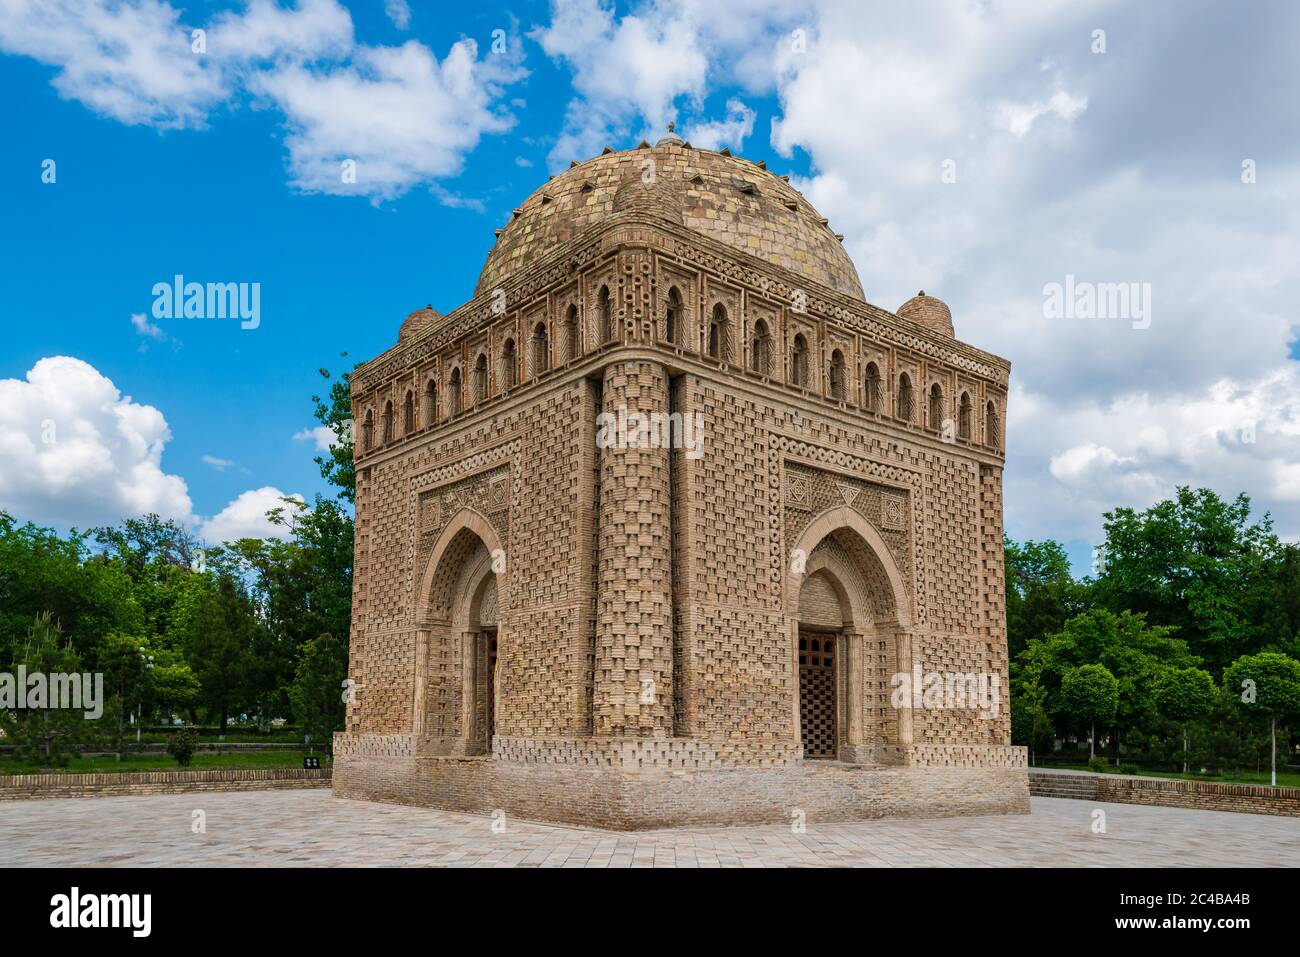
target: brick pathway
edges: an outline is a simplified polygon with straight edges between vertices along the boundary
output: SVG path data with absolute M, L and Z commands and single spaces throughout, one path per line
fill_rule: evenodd
M 504 832 L 493 833 L 491 818 L 423 809 L 337 800 L 327 791 L 294 790 L 0 802 L 0 866 L 49 865 L 191 865 L 214 866 L 287 865 L 418 865 L 583 867 L 962 866 L 1300 866 L 1300 828 L 1294 818 L 1033 798 L 1030 816 L 877 821 L 847 824 L 810 824 L 804 834 L 793 834 L 788 825 L 626 833 L 588 830 L 506 821 Z M 1106 834 L 1091 833 L 1095 809 L 1106 812 Z M 205 812 L 206 833 L 192 833 L 193 811 Z

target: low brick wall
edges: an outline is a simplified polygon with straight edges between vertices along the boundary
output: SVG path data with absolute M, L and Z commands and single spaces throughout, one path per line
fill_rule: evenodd
M 1177 779 L 1166 779 L 1103 774 L 1065 774 L 1031 769 L 1029 775 L 1031 795 L 1066 797 L 1110 803 L 1136 804 L 1208 810 L 1218 810 L 1286 816 L 1300 816 L 1300 788 L 1236 784 Z
M 215 791 L 237 791 L 294 788 L 328 788 L 331 783 L 331 769 L 274 768 L 270 769 L 210 769 L 137 772 L 55 773 L 0 775 L 0 800 L 59 798 Z

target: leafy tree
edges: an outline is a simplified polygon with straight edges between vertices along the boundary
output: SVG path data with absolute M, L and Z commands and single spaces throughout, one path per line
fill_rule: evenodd
M 1262 652 L 1252 656 L 1244 656 L 1236 660 L 1224 673 L 1224 685 L 1239 694 L 1240 707 L 1246 712 L 1266 716 L 1269 720 L 1271 751 L 1272 784 L 1276 787 L 1276 743 L 1278 722 L 1300 714 L 1300 662 L 1278 652 Z
M 1046 692 L 1040 686 L 1017 682 L 1013 679 L 1011 702 L 1011 731 L 1013 743 L 1029 747 L 1031 766 L 1036 764 L 1037 752 L 1051 750 L 1055 742 L 1056 733 L 1050 715 L 1045 706 Z
M 52 530 L 27 523 L 20 526 L 12 516 L 0 511 L 0 652 L 7 648 L 11 654 L 22 644 L 39 616 L 47 612 L 80 658 L 91 658 L 97 641 L 109 631 L 136 632 L 142 627 L 143 617 L 128 577 L 117 566 L 89 554 L 88 534 L 75 531 L 64 537 Z
M 1109 722 L 1114 718 L 1119 700 L 1119 682 L 1104 666 L 1097 664 L 1085 664 L 1067 671 L 1062 678 L 1061 694 L 1063 703 L 1068 712 L 1090 726 L 1090 758 L 1095 757 L 1096 724 Z
M 1165 716 L 1183 725 L 1183 772 L 1188 772 L 1189 732 L 1190 722 L 1206 716 L 1214 706 L 1216 691 L 1212 676 L 1206 671 L 1196 668 L 1167 669 L 1155 682 L 1155 704 Z
M 323 742 L 328 751 L 331 747 L 333 731 L 343 730 L 345 710 L 342 687 L 347 671 L 347 648 L 331 634 L 325 633 L 310 641 L 304 646 L 289 693 L 295 719 L 304 732 L 314 741 Z
M 204 598 L 200 612 L 190 624 L 184 653 L 200 683 L 199 701 L 220 717 L 220 734 L 225 734 L 231 713 L 246 703 L 247 694 L 244 682 L 247 663 L 247 651 L 255 641 L 254 632 L 260 627 L 255 608 L 240 582 L 231 574 L 217 576 L 215 587 Z
M 112 633 L 102 639 L 97 649 L 97 669 L 103 673 L 106 686 L 113 690 L 116 701 L 116 719 L 115 748 L 119 762 L 123 759 L 125 748 L 125 717 L 143 703 L 148 693 L 149 669 L 142 638 Z
M 1113 612 L 1130 611 L 1146 614 L 1152 624 L 1173 627 L 1194 653 L 1217 672 L 1239 655 L 1264 645 L 1264 635 L 1259 628 L 1276 576 L 1276 555 L 1279 545 L 1268 514 L 1257 523 L 1250 522 L 1250 499 L 1244 494 L 1227 503 L 1211 490 L 1180 487 L 1174 499 L 1163 501 L 1141 512 L 1121 507 L 1105 514 L 1105 569 L 1093 584 L 1097 603 Z
M 1070 572 L 1070 563 L 1062 546 L 1054 541 L 1016 543 L 1009 538 L 1004 539 L 1007 628 L 1009 653 L 1014 659 L 1033 639 L 1040 639 L 1060 631 L 1066 621 L 1084 610 L 1085 586 L 1075 581 Z
M 71 752 L 86 737 L 85 710 L 55 706 L 65 702 L 54 701 L 47 683 L 51 675 L 81 674 L 81 661 L 47 612 L 38 616 L 13 658 L 14 667 L 11 673 L 16 680 L 18 666 L 24 667 L 26 675 L 41 674 L 47 678 L 45 699 L 35 708 L 29 698 L 26 708 L 11 711 L 0 708 L 0 727 L 6 740 L 14 745 L 17 759 L 47 766 L 65 766 Z M 88 690 L 83 687 L 83 703 L 88 705 L 85 696 Z
M 1021 682 L 1040 686 L 1045 692 L 1044 705 L 1057 718 L 1070 718 L 1071 710 L 1062 699 L 1060 691 L 1065 673 L 1072 668 L 1091 663 L 1103 665 L 1118 681 L 1118 705 L 1114 717 L 1116 734 L 1112 736 L 1113 760 L 1118 763 L 1120 733 L 1138 722 L 1152 706 L 1151 696 L 1155 679 L 1168 667 L 1189 667 L 1198 663 L 1184 642 L 1172 636 L 1172 628 L 1149 626 L 1143 616 L 1126 612 L 1116 615 L 1104 609 L 1096 608 L 1068 620 L 1060 632 L 1040 641 L 1031 641 L 1017 663 Z
M 335 437 L 325 455 L 316 457 L 315 461 L 326 481 L 338 488 L 337 496 L 351 503 L 355 502 L 354 444 L 355 436 L 350 390 L 351 370 L 334 379 L 328 369 L 322 368 L 318 371 L 329 384 L 325 397 L 313 394 L 314 415 L 324 426 L 332 431 Z M 348 357 L 345 351 L 340 358 Z

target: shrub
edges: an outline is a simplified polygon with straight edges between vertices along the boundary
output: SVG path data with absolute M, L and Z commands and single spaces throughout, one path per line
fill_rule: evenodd
M 1107 760 L 1103 757 L 1099 756 L 1095 756 L 1089 759 L 1088 766 L 1089 770 L 1096 773 L 1106 773 L 1108 770 Z
M 1140 774 L 1140 769 L 1136 764 L 1128 763 L 1123 763 L 1118 766 L 1117 773 L 1127 775 L 1136 775 Z
M 169 737 L 166 749 L 168 754 L 172 756 L 180 766 L 185 767 L 191 763 L 197 738 L 196 729 L 189 727 L 182 727 Z

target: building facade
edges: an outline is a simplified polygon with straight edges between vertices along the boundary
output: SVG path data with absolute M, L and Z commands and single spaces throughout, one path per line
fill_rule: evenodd
M 472 300 L 445 316 L 424 308 L 404 320 L 396 346 L 354 372 L 351 387 L 357 433 L 355 590 L 346 730 L 335 737 L 334 791 L 341 796 L 614 828 L 1028 811 L 1025 749 L 1010 746 L 1002 541 L 1002 469 L 1009 363 L 956 340 L 948 307 L 923 293 L 893 312 L 869 304 L 839 237 L 787 180 L 735 155 L 693 148 L 670 134 L 654 146 L 604 154 L 548 180 L 499 232 Z

